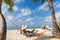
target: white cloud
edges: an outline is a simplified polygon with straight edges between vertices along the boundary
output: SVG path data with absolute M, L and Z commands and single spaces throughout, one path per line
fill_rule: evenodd
M 53 6 L 56 6 L 58 2 L 56 1 L 57 2 L 53 2 Z
M 24 0 L 15 0 L 15 4 L 16 3 L 24 2 Z
M 59 22 L 60 20 L 60 12 L 59 10 L 56 14 L 57 22 Z
M 59 18 L 60 16 L 60 12 L 59 10 L 56 14 L 56 18 Z
M 34 24 L 33 20 L 37 18 L 38 16 L 31 18 L 30 17 L 24 20 L 20 18 L 18 22 L 18 23 L 23 24 L 30 25 L 30 26 Z
M 2 10 L 3 15 L 7 10 L 6 7 L 4 10 Z
M 18 9 L 17 5 L 16 7 L 15 5 L 13 8 L 14 11 L 17 11 Z
M 42 19 L 42 17 L 38 18 L 41 19 Z
M 2 13 L 5 14 L 8 10 L 9 6 L 7 4 L 3 3 L 2 6 Z
M 20 2 L 20 0 L 15 0 L 15 2 Z
M 49 10 L 48 3 L 47 1 L 45 4 L 44 2 L 44 4 L 39 6 L 34 10 L 32 10 L 32 12 L 41 11 L 39 10 L 48 11 Z
M 53 2 L 53 6 L 56 8 L 60 8 L 60 3 L 56 1 L 57 2 Z
M 60 11 L 59 11 L 55 14 L 57 22 L 60 21 Z M 52 17 L 51 16 L 47 16 L 45 19 L 46 22 L 51 22 L 52 21 Z
M 18 19 L 21 17 L 22 17 L 20 12 L 15 18 Z
M 30 22 L 28 22 L 27 25 L 29 24 L 30 26 L 34 25 L 34 22 L 32 21 Z
M 49 8 L 48 4 L 50 3 L 46 2 L 44 4 L 38 7 L 34 10 L 32 11 L 34 12 L 42 10 L 44 11 L 48 11 L 49 9 Z M 60 2 L 59 4 L 56 0 L 56 2 L 53 2 L 53 6 L 56 8 L 60 8 Z
M 31 14 L 31 10 L 29 9 L 21 9 L 21 14 L 22 16 L 26 16 Z
M 21 23 L 22 21 L 22 19 L 20 19 L 16 22 Z
M 44 10 L 45 11 L 49 9 L 47 6 L 48 4 L 48 2 L 44 3 L 41 7 L 40 5 L 39 10 Z
M 13 19 L 13 16 L 7 16 L 8 19 L 11 20 Z
M 45 22 L 51 22 L 52 21 L 52 17 L 51 16 L 47 16 L 46 18 L 45 16 Z
M 59 4 L 55 4 L 57 5 L 54 7 L 59 8 L 60 8 L 60 3 L 57 3 Z
M 34 19 L 32 18 L 27 18 L 26 21 L 32 21 Z
M 27 18 L 26 21 L 31 21 L 36 19 L 37 18 L 39 17 L 37 16 L 36 16 L 32 18 Z
M 18 14 L 19 15 L 15 17 L 18 18 L 25 16 L 31 15 L 31 10 L 29 9 L 25 9 L 27 8 L 19 10 L 22 11 Z

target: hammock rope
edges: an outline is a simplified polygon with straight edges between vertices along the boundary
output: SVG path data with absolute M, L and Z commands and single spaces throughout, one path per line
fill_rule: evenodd
M 15 28 L 19 28 L 20 30 L 20 27 L 16 24 L 10 20 L 4 15 L 5 18 L 9 21 L 10 21 L 10 23 L 15 24 L 13 25 L 17 27 Z

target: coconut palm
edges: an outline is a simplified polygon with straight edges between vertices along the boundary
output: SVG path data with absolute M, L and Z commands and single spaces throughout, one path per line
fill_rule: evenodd
M 0 0 L 0 15 L 2 19 L 2 29 L 0 31 L 0 40 L 6 40 L 6 36 L 7 30 L 6 21 L 4 15 L 3 15 L 1 10 L 2 6 L 2 2 L 3 2 L 9 5 L 11 7 L 8 9 L 11 13 L 13 10 L 12 8 L 13 4 L 13 0 Z
M 53 37 L 55 37 L 60 38 L 60 30 L 56 21 L 55 13 L 53 5 L 53 0 L 32 0 L 31 4 L 34 2 L 40 2 L 38 1 L 42 2 L 42 4 L 46 1 L 48 1 L 50 10 L 51 10 L 52 14 L 52 21 L 53 25 L 52 30 Z

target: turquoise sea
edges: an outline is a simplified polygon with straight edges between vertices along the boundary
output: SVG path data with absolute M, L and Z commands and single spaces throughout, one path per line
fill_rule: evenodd
M 16 30 L 18 28 L 16 27 L 9 27 L 6 29 L 11 30 Z M 42 28 L 40 27 L 33 26 L 31 27 L 27 27 L 27 29 L 38 28 Z M 21 28 L 21 27 L 20 26 L 20 28 Z M 50 26 L 50 28 L 51 28 L 51 27 Z
M 6 29 L 11 30 L 16 30 L 18 28 L 16 27 L 9 27 Z M 27 27 L 27 29 L 37 28 L 41 28 L 39 27 Z M 20 26 L 20 28 L 21 28 L 21 27 Z

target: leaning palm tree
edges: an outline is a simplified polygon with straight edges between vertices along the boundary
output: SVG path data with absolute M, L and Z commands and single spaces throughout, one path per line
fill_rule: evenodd
M 60 38 L 60 30 L 56 21 L 55 13 L 53 5 L 53 0 L 40 0 L 42 3 L 42 4 L 46 1 L 48 1 L 50 10 L 51 10 L 52 14 L 52 24 L 53 22 L 52 33 L 53 37 L 55 37 Z M 39 0 L 33 0 L 32 0 L 31 4 L 34 2 L 39 2 Z
M 13 10 L 12 8 L 13 4 L 13 0 L 0 0 L 0 15 L 2 19 L 2 29 L 0 31 L 0 40 L 6 40 L 6 38 L 7 28 L 6 21 L 4 15 L 3 15 L 1 10 L 2 6 L 2 2 L 3 2 L 9 5 L 11 7 L 8 9 L 11 13 Z

